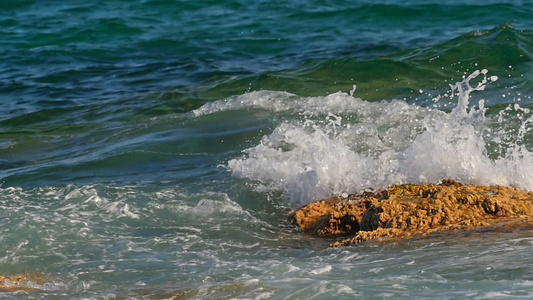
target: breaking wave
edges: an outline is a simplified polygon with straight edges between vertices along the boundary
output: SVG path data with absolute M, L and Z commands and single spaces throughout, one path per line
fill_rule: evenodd
M 369 102 L 353 96 L 355 89 L 348 93 L 339 92 L 322 97 L 301 97 L 284 92 L 268 91 L 253 92 L 204 105 L 192 113 L 197 116 L 231 110 L 266 110 L 280 116 L 282 120 L 272 132 L 261 139 L 260 143 L 243 151 L 242 156 L 227 161 L 227 168 L 235 177 L 247 179 L 258 192 L 282 192 L 293 208 L 333 194 L 360 193 L 368 189 L 381 189 L 394 184 L 411 183 L 415 184 L 434 183 L 449 178 L 470 184 L 494 184 L 514 186 L 524 190 L 533 190 L 533 178 L 527 175 L 533 173 L 533 154 L 524 141 L 524 137 L 531 128 L 533 121 L 530 110 L 516 104 L 508 106 L 487 118 L 485 102 L 482 98 L 474 107 L 469 102 L 471 92 L 482 92 L 487 85 L 497 80 L 497 76 L 489 76 L 486 69 L 475 71 L 463 80 L 452 85 L 446 96 L 455 100 L 457 104 L 450 112 L 428 108 L 398 100 L 375 102 Z M 511 120 L 519 122 L 512 128 L 501 125 Z

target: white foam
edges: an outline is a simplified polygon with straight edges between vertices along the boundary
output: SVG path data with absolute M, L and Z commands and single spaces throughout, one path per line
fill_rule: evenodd
M 221 201 L 209 199 L 201 199 L 197 205 L 189 210 L 189 212 L 198 215 L 210 215 L 220 213 L 238 214 L 242 213 L 246 213 L 239 204 L 235 202 L 228 199 L 227 201 Z
M 519 114 L 521 124 L 513 136 L 508 135 L 512 131 L 501 129 L 492 132 L 489 125 L 505 124 L 508 113 L 500 113 L 497 120 L 485 118 L 484 100 L 477 102 L 478 109 L 470 106 L 470 93 L 483 91 L 486 85 L 496 80 L 496 76 L 487 77 L 488 70 L 477 71 L 451 87 L 451 92 L 446 94 L 456 96 L 458 105 L 449 113 L 429 109 L 399 101 L 368 102 L 340 92 L 323 97 L 300 97 L 288 93 L 266 91 L 254 92 L 204 105 L 193 113 L 197 116 L 229 110 L 263 109 L 286 116 L 270 135 L 264 136 L 258 145 L 244 150 L 242 156 L 231 160 L 227 164 L 228 170 L 236 177 L 248 179 L 255 184 L 255 189 L 264 192 L 273 191 L 282 192 L 289 200 L 291 206 L 296 207 L 333 194 L 359 193 L 369 188 L 382 189 L 393 184 L 410 183 L 435 183 L 448 178 L 471 184 L 490 184 L 511 185 L 528 191 L 533 189 L 533 155 L 523 144 L 524 136 L 531 128 L 533 121 L 529 111 L 516 106 L 507 108 L 515 115 Z M 499 141 L 500 154 L 496 157 L 487 150 L 487 144 Z
M 326 265 L 326 266 L 311 270 L 310 273 L 314 275 L 318 275 L 326 273 L 328 273 L 332 270 L 332 266 L 330 265 Z
M 196 117 L 224 111 L 256 109 L 262 109 L 277 113 L 289 112 L 306 115 L 353 114 L 369 117 L 369 116 L 380 117 L 383 107 L 381 103 L 369 102 L 342 92 L 333 93 L 324 97 L 301 97 L 287 92 L 271 91 L 255 91 L 252 92 L 218 101 L 210 102 L 193 111 L 193 113 Z M 394 101 L 389 104 L 396 110 L 414 110 L 408 104 L 402 101 Z

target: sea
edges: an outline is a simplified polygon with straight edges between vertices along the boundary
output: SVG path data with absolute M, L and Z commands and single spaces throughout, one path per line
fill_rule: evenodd
M 395 184 L 425 184 L 451 179 L 467 184 L 510 186 L 533 192 L 533 0 L 376 0 L 372 1 L 306 0 L 188 0 L 1 0 L 0 9 L 0 275 L 25 274 L 34 279 L 25 284 L 33 289 L 0 294 L 1 299 L 516 299 L 533 298 L 533 230 L 455 232 L 401 241 L 373 242 L 335 248 L 328 245 L 338 239 L 306 236 L 287 221 L 288 212 L 324 197 L 381 190 Z

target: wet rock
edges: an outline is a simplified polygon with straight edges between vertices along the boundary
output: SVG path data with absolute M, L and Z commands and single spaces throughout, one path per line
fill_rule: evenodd
M 44 284 L 42 280 L 37 274 L 16 274 L 18 275 L 2 276 L 0 274 L 0 292 L 28 291 L 37 290 L 35 286 Z
M 403 238 L 418 236 L 455 229 L 475 229 L 506 222 L 507 226 L 533 224 L 533 193 L 525 193 L 515 188 L 499 186 L 484 186 L 464 185 L 451 180 L 444 180 L 440 185 L 395 185 L 379 193 L 366 193 L 362 195 L 351 195 L 346 198 L 335 197 L 318 201 L 290 213 L 289 220 L 307 234 L 326 237 L 351 236 L 347 239 L 332 244 L 332 246 L 346 245 L 379 238 Z

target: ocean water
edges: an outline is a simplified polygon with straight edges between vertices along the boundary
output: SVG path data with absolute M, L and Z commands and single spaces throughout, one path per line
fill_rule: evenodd
M 322 197 L 375 190 L 402 183 L 435 183 L 448 178 L 471 184 L 502 184 L 533 192 L 533 1 L 347 1 L 139 0 L 82 1 L 76 0 L 3 0 L 0 4 L 0 258 L 0 275 L 35 274 L 44 281 L 28 283 L 37 290 L 0 294 L 3 299 L 286 299 L 421 298 L 444 299 L 533 298 L 533 235 L 530 229 L 504 232 L 461 232 L 386 244 L 372 243 L 329 249 L 332 240 L 305 236 L 285 220 L 288 212 Z

